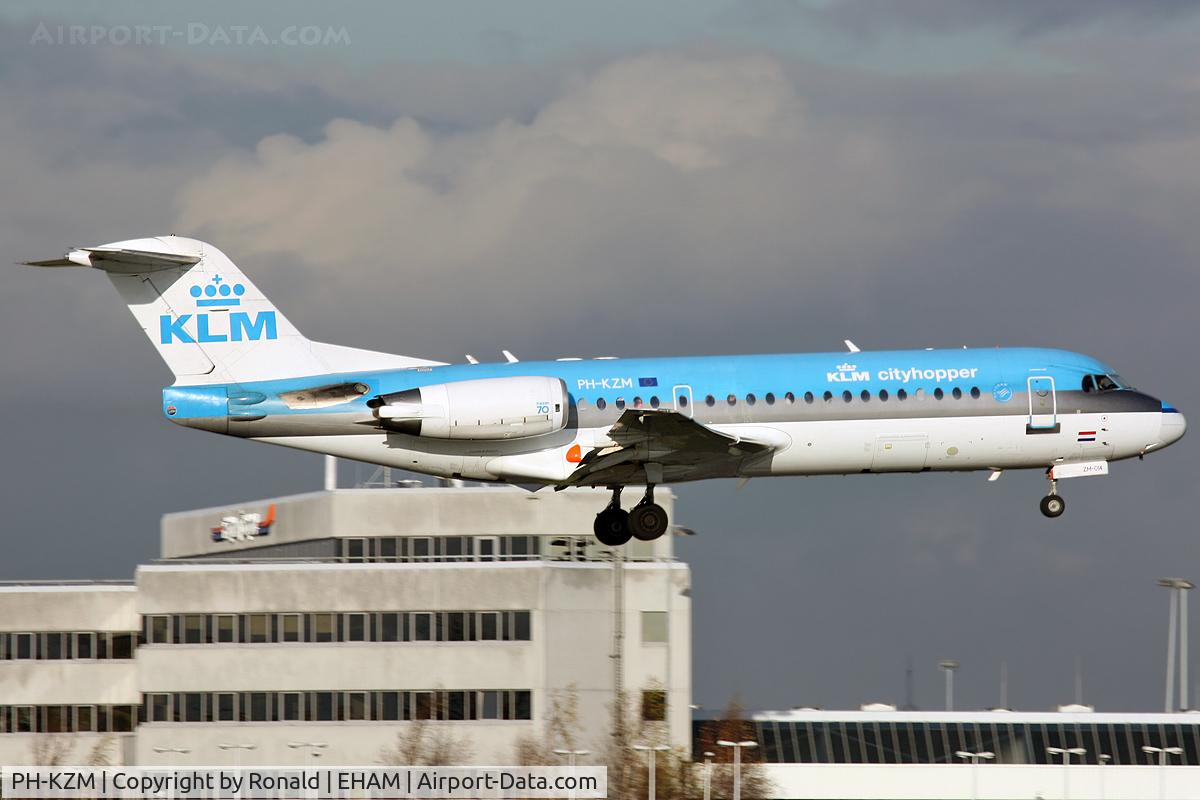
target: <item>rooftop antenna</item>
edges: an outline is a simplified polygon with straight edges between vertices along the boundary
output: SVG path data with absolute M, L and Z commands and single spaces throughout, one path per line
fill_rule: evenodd
M 914 695 L 914 674 L 912 658 L 913 657 L 909 656 L 906 663 L 905 676 L 905 702 L 902 710 L 916 710 Z
M 1010 707 L 1008 703 L 1008 670 L 1006 661 L 1002 661 L 1000 667 L 1000 707 L 1006 709 Z
M 1083 676 L 1081 656 L 1077 654 L 1075 658 L 1075 703 L 1078 705 L 1083 705 Z

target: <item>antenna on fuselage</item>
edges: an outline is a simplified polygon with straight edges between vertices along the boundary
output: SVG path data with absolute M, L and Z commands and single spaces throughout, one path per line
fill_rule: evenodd
M 861 352 L 860 348 L 852 341 L 848 339 L 844 339 L 844 343 L 850 353 L 856 353 Z

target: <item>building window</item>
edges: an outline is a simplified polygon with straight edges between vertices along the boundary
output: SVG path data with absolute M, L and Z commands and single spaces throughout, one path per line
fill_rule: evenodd
M 432 692 L 413 692 L 413 719 L 420 720 L 431 720 L 436 719 L 434 697 Z
M 110 634 L 111 640 L 110 653 L 110 657 L 114 659 L 133 659 L 136 642 L 136 634 L 132 633 L 115 632 Z
M 244 703 L 248 701 L 249 709 L 249 720 L 255 722 L 259 722 L 272 721 L 272 702 L 274 698 L 274 693 L 258 692 L 253 692 L 242 698 Z
M 314 692 L 310 694 L 310 707 L 312 711 L 312 718 L 318 721 L 335 721 L 335 695 L 331 692 Z
M 74 634 L 74 656 L 78 659 L 91 659 L 95 658 L 96 648 L 95 649 L 96 633 L 78 633 Z
M 500 638 L 500 612 L 480 612 L 478 622 L 479 639 L 483 641 L 494 641 Z
M 379 631 L 380 633 L 379 640 L 385 642 L 397 642 L 402 640 L 400 623 L 401 615 L 394 612 L 386 612 L 381 614 L 379 623 L 380 627 Z
M 170 707 L 170 694 L 149 694 L 146 699 L 148 721 L 153 722 L 167 722 L 171 721 Z
M 230 614 L 219 614 L 215 616 L 215 638 L 218 643 L 234 643 L 237 641 L 236 630 L 236 615 Z
M 234 722 L 238 720 L 236 706 L 236 700 L 237 696 L 233 693 L 218 693 L 216 696 L 215 709 L 215 721 L 222 722 Z
M 668 639 L 668 614 L 664 611 L 641 611 L 642 643 L 666 643 Z
M 431 560 L 433 556 L 432 538 L 428 537 L 415 537 L 409 540 L 411 559 L 421 561 Z
M 164 615 L 149 616 L 148 632 L 149 644 L 171 644 L 170 616 Z
M 467 638 L 467 626 L 466 621 L 467 615 L 463 612 L 446 612 L 445 619 L 446 632 L 444 640 L 449 641 L 465 641 Z
M 69 657 L 64 640 L 64 634 L 55 632 L 42 634 L 43 640 L 43 646 L 42 650 L 44 659 L 51 660 L 60 660 Z
M 182 616 L 183 643 L 190 644 L 200 644 L 204 642 L 204 635 L 205 619 L 204 615 L 198 614 L 188 614 Z
M 363 642 L 368 641 L 368 634 L 367 615 L 363 613 L 349 613 L 344 616 L 345 632 L 345 641 L 354 642 Z
M 642 719 L 645 721 L 655 721 L 660 722 L 666 720 L 666 695 L 665 691 L 659 690 L 647 690 L 642 692 Z
M 500 692 L 479 692 L 479 716 L 480 720 L 499 720 L 500 716 Z
M 527 641 L 531 640 L 531 625 L 530 612 L 526 611 L 513 612 L 513 625 L 511 639 L 518 641 Z
M 335 641 L 335 636 L 334 615 L 329 613 L 317 613 L 311 615 L 311 623 L 312 635 L 309 641 L 316 642 L 330 642 Z
M 394 562 L 398 560 L 398 540 L 394 537 L 386 537 L 379 540 L 378 544 L 379 560 L 386 562 Z
M 347 692 L 345 696 L 345 720 L 366 720 L 369 718 L 368 713 L 368 708 L 367 693 L 363 692 Z
M 380 692 L 379 705 L 379 719 L 386 721 L 397 721 L 403 718 L 402 714 L 401 693 L 393 691 Z
M 433 621 L 431 612 L 417 612 L 412 615 L 412 641 L 433 641 Z
M 299 642 L 303 640 L 302 615 L 297 613 L 287 613 L 279 615 L 280 640 L 284 642 Z
M 74 730 L 78 732 L 96 732 L 96 720 L 95 707 L 88 705 L 75 707 L 74 712 L 75 717 L 74 724 Z
M 514 706 L 512 718 L 519 720 L 528 720 L 532 718 L 532 711 L 531 692 L 527 691 L 514 691 Z
M 280 719 L 283 721 L 299 721 L 303 719 L 303 698 L 302 694 L 293 692 L 281 693 L 280 700 Z
M 249 614 L 245 616 L 247 634 L 245 641 L 252 643 L 269 643 L 271 640 L 270 629 L 270 623 L 271 619 L 270 615 L 261 613 Z

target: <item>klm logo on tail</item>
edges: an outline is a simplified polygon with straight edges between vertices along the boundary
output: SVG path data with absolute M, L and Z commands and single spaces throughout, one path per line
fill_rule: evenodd
M 260 311 L 252 317 L 247 312 L 233 311 L 213 315 L 203 313 L 160 316 L 160 343 L 165 345 L 180 342 L 189 344 L 270 340 L 278 339 L 276 312 L 272 310 Z M 189 292 L 199 307 L 222 307 L 227 308 L 240 306 L 246 288 L 241 283 L 230 286 L 218 275 L 212 277 L 212 283 L 203 287 L 197 285 L 191 286 Z M 194 325 L 188 325 L 195 319 Z

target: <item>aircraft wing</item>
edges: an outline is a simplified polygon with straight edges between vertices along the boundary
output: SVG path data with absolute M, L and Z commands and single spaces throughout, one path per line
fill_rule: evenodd
M 607 433 L 613 445 L 594 448 L 583 457 L 576 469 L 558 489 L 581 485 L 592 486 L 647 482 L 646 463 L 662 467 L 664 481 L 682 480 L 703 477 L 732 476 L 745 459 L 765 455 L 773 450 L 772 444 L 742 439 L 717 431 L 673 410 L 661 409 L 627 409 Z

